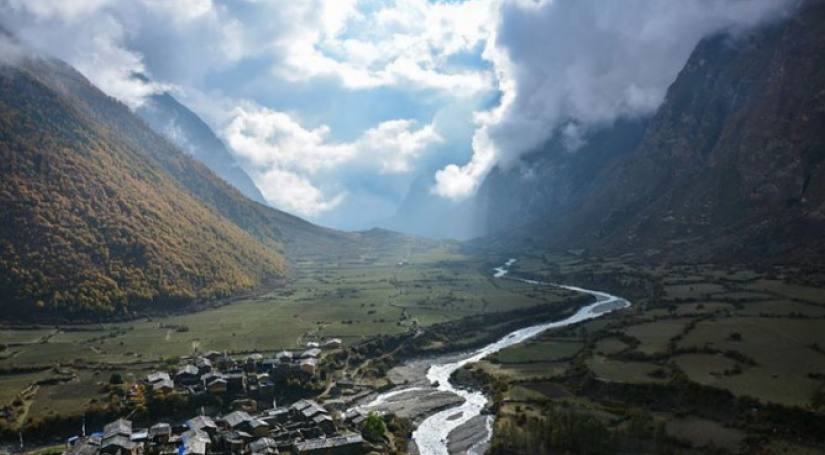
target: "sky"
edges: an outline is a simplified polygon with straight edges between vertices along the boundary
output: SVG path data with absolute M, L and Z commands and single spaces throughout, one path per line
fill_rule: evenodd
M 410 200 L 427 200 L 426 208 L 440 205 L 442 211 L 471 200 L 493 166 L 509 166 L 558 134 L 572 151 L 584 144 L 589 133 L 622 118 L 650 116 L 663 101 L 667 90 L 699 40 L 716 32 L 736 32 L 784 16 L 794 0 L 623 0 L 443 0 L 0 0 L 3 25 L 33 48 L 68 61 L 105 92 L 135 109 L 150 94 L 168 91 L 204 119 L 224 141 L 271 205 L 328 226 L 347 229 L 367 229 L 397 215 L 400 206 L 410 211 Z M 132 76 L 137 73 L 149 76 L 149 82 Z

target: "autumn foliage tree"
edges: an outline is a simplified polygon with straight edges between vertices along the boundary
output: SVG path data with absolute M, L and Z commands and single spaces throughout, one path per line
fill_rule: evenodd
M 105 96 L 65 64 L 49 60 L 31 59 L 12 66 L 0 64 L 0 312 L 8 317 L 41 317 L 47 314 L 62 318 L 94 317 L 127 313 L 143 307 L 184 305 L 198 299 L 215 299 L 248 290 L 284 276 L 284 263 L 277 239 L 272 237 L 278 228 L 255 236 L 194 195 L 160 164 L 160 152 L 177 165 L 199 170 L 199 178 L 216 192 L 221 189 L 235 197 L 226 184 L 134 119 L 121 121 L 117 131 L 112 124 L 100 120 L 104 117 L 134 118 L 128 108 Z

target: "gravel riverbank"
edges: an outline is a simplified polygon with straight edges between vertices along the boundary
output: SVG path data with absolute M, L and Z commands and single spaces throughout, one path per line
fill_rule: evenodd
M 489 443 L 492 418 L 484 413 L 488 400 L 481 390 L 466 390 L 455 387 L 449 382 L 452 374 L 467 364 L 475 362 L 501 350 L 524 341 L 550 329 L 562 327 L 598 317 L 610 312 L 631 306 L 627 300 L 607 293 L 570 286 L 517 278 L 521 281 L 533 284 L 554 286 L 592 296 L 595 300 L 567 316 L 555 321 L 541 323 L 517 329 L 488 345 L 467 352 L 426 359 L 412 360 L 390 370 L 388 377 L 397 387 L 393 390 L 372 396 L 358 404 L 362 409 L 389 412 L 412 420 L 417 429 L 413 432 L 412 453 L 431 455 L 443 455 L 463 453 L 483 453 Z M 511 259 L 504 265 L 495 269 L 494 277 L 502 279 L 516 259 Z

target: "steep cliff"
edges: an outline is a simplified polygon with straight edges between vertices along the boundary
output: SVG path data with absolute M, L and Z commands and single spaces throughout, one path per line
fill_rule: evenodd
M 610 154 L 607 150 L 619 142 L 609 139 L 603 144 L 592 140 L 591 150 L 580 150 L 575 161 L 551 156 L 527 161 L 531 174 L 545 176 L 533 188 L 517 189 L 511 199 L 523 199 L 525 194 L 550 194 L 538 208 L 528 207 L 523 223 L 509 224 L 509 240 L 527 239 L 560 248 L 579 247 L 616 252 L 631 251 L 699 259 L 766 258 L 789 260 L 820 260 L 825 249 L 825 82 L 825 7 L 823 2 L 808 2 L 793 18 L 736 36 L 725 34 L 705 39 L 698 45 L 668 92 L 665 101 L 648 123 L 640 143 L 627 152 Z M 485 184 L 490 218 L 508 207 L 489 195 L 513 191 L 510 181 L 493 174 Z M 503 228 L 492 223 L 491 230 Z M 616 157 L 603 160 L 605 154 Z

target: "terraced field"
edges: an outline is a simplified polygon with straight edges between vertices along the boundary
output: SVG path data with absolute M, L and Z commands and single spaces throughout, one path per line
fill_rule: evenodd
M 669 443 L 700 451 L 711 447 L 722 452 L 738 452 L 753 441 L 765 438 L 767 446 L 793 446 L 797 441 L 770 434 L 751 418 L 730 409 L 714 409 L 714 402 L 677 404 L 677 397 L 655 404 L 669 395 L 731 393 L 732 400 L 744 399 L 775 406 L 774 412 L 824 412 L 825 372 L 825 279 L 820 272 L 778 267 L 750 269 L 732 266 L 693 265 L 653 266 L 631 258 L 613 259 L 580 257 L 569 253 L 534 255 L 527 254 L 514 265 L 512 273 L 606 291 L 629 298 L 635 304 L 630 310 L 545 335 L 529 343 L 511 347 L 473 367 L 506 384 L 500 411 L 505 417 L 497 420 L 498 434 L 517 438 L 518 428 L 529 415 L 557 415 L 547 409 L 566 409 L 577 416 L 589 415 L 622 438 L 627 413 L 647 409 L 648 429 L 660 428 Z M 578 388 L 593 381 L 612 393 L 604 396 Z M 709 387 L 688 392 L 692 384 Z

